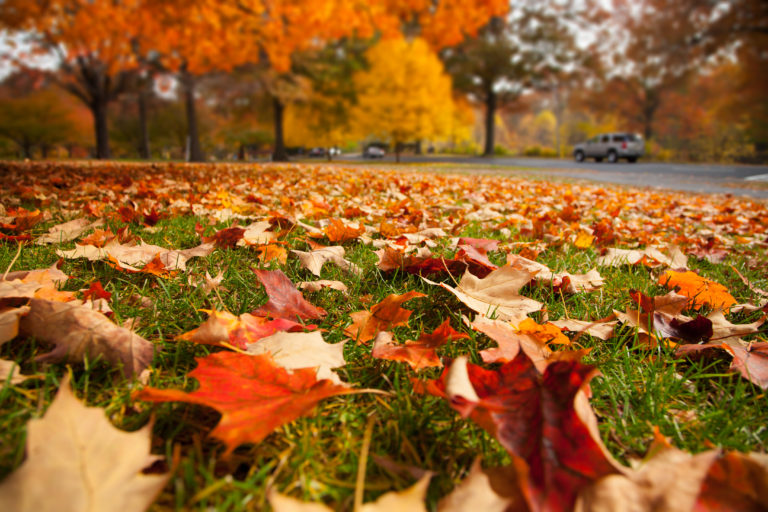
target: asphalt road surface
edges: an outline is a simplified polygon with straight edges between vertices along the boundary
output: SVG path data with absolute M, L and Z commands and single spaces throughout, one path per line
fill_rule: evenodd
M 598 182 L 706 193 L 719 193 L 768 199 L 768 166 L 728 164 L 687 164 L 646 162 L 640 161 L 634 164 L 623 162 L 612 164 L 603 162 L 597 163 L 591 160 L 579 163 L 569 159 L 524 158 L 514 157 L 494 157 L 490 158 L 434 155 L 403 155 L 400 161 L 404 163 L 420 163 L 469 164 L 484 168 L 491 166 L 514 166 L 556 176 L 590 180 Z M 358 155 L 344 155 L 343 159 L 364 160 Z M 394 162 L 394 155 L 386 155 L 384 162 Z

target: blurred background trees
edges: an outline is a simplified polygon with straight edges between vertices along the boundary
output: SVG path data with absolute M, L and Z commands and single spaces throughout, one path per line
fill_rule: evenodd
M 360 151 L 368 144 L 390 145 L 390 151 L 436 151 L 569 157 L 573 144 L 602 131 L 617 130 L 643 133 L 651 157 L 667 160 L 766 162 L 768 153 L 768 4 L 762 0 L 600 0 L 471 0 L 288 0 L 278 3 L 255 0 L 6 0 L 0 3 L 0 25 L 5 35 L 0 50 L 5 60 L 0 72 L 0 152 L 6 157 L 61 157 L 280 160 L 319 147 Z M 24 48 L 14 48 L 11 40 L 25 40 Z

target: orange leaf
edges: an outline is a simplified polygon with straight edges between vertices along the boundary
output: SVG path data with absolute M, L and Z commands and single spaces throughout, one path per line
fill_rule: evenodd
M 335 384 L 327 379 L 317 381 L 315 368 L 305 368 L 289 371 L 275 363 L 270 355 L 264 354 L 255 356 L 231 352 L 218 352 L 196 360 L 199 366 L 188 375 L 197 379 L 201 386 L 190 394 L 179 390 L 164 390 L 147 387 L 135 393 L 132 398 L 155 402 L 179 401 L 203 405 L 214 408 L 222 414 L 221 419 L 210 435 L 224 442 L 226 446 L 224 457 L 228 456 L 238 446 L 244 443 L 258 443 L 277 428 L 302 416 L 309 415 L 320 400 L 333 396 L 354 392 L 350 387 Z
M 412 312 L 399 306 L 412 298 L 427 296 L 419 292 L 411 291 L 401 295 L 391 294 L 378 304 L 372 307 L 370 311 L 363 310 L 350 314 L 353 324 L 346 328 L 343 332 L 360 343 L 365 343 L 373 339 L 379 332 L 388 330 L 393 327 L 405 325 Z
M 692 309 L 697 310 L 703 305 L 707 305 L 713 308 L 727 310 L 737 302 L 734 298 L 723 285 L 700 276 L 692 271 L 682 271 L 668 270 L 659 277 L 659 284 L 671 289 L 676 287 L 679 288 L 679 293 L 689 299 L 689 304 Z

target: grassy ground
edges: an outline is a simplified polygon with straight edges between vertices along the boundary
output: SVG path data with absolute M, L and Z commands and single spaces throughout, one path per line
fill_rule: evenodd
M 85 361 L 83 365 L 37 364 L 33 357 L 47 351 L 32 339 L 16 339 L 0 347 L 0 358 L 17 360 L 25 374 L 40 374 L 40 378 L 0 389 L 0 479 L 23 461 L 26 422 L 43 414 L 65 374 L 70 373 L 76 394 L 89 405 L 101 407 L 116 427 L 135 431 L 155 415 L 152 451 L 172 459 L 175 445 L 180 447 L 179 468 L 151 510 L 260 510 L 265 508 L 265 490 L 269 485 L 306 500 L 326 502 L 339 509 L 351 509 L 366 425 L 373 423 L 365 486 L 367 501 L 386 491 L 408 487 L 414 480 L 408 469 L 419 468 L 436 472 L 429 490 L 429 504 L 449 492 L 477 456 L 488 466 L 503 465 L 509 458 L 495 440 L 470 421 L 463 420 L 441 399 L 414 393 L 411 379 L 417 375 L 404 364 L 371 358 L 369 346 L 347 343 L 341 378 L 357 387 L 380 389 L 391 395 L 362 394 L 332 398 L 321 402 L 314 415 L 285 425 L 258 445 L 242 445 L 229 460 L 221 459 L 222 445 L 206 436 L 220 416 L 206 407 L 179 403 L 155 405 L 131 400 L 130 393 L 141 385 L 124 379 L 119 371 L 99 361 Z M 584 189 L 565 183 L 540 185 L 525 181 L 503 182 L 498 178 L 459 177 L 462 193 L 447 193 L 452 177 L 435 184 L 428 173 L 415 178 L 399 173 L 360 177 L 354 168 L 319 174 L 315 167 L 263 171 L 254 165 L 227 171 L 210 165 L 193 176 L 171 169 L 134 174 L 122 166 L 104 176 L 52 167 L 31 169 L 22 181 L 46 191 L 46 198 L 11 186 L 0 198 L 6 209 L 17 205 L 51 211 L 52 218 L 30 230 L 36 236 L 82 205 L 68 194 L 87 181 L 108 188 L 127 173 L 137 183 L 166 177 L 190 184 L 198 199 L 226 189 L 231 196 L 264 195 L 272 212 L 299 211 L 314 191 L 332 204 L 329 212 L 309 216 L 309 223 L 340 214 L 355 194 L 334 188 L 357 178 L 364 181 L 359 190 L 380 188 L 380 207 L 394 204 L 399 196 L 409 197 L 419 182 L 436 186 L 422 195 L 441 194 L 443 209 L 429 214 L 455 235 L 497 239 L 512 243 L 547 243 L 537 260 L 556 271 L 585 272 L 593 268 L 602 247 L 577 248 L 563 239 L 556 242 L 513 225 L 508 232 L 496 226 L 504 219 L 455 223 L 456 209 L 471 203 L 472 194 L 484 194 L 487 202 L 506 200 L 529 219 L 576 203 L 584 225 L 612 215 L 596 187 Z M 763 451 L 768 437 L 768 400 L 761 389 L 728 370 L 727 359 L 679 360 L 666 346 L 651 350 L 636 347 L 637 331 L 624 325 L 607 342 L 583 335 L 578 343 L 592 349 L 584 361 L 597 366 L 603 375 L 592 382 L 592 401 L 604 442 L 615 456 L 625 462 L 645 454 L 655 425 L 678 447 L 694 453 L 715 445 L 743 451 Z M 187 376 L 198 357 L 219 349 L 174 340 L 178 335 L 198 327 L 207 317 L 200 309 L 221 308 L 236 314 L 250 312 L 268 300 L 251 268 L 279 268 L 295 283 L 313 278 L 297 261 L 263 263 L 252 248 L 218 249 L 208 257 L 190 260 L 188 271 L 169 278 L 121 272 L 102 262 L 64 260 L 61 269 L 71 277 L 65 289 L 78 291 L 97 279 L 111 295 L 115 323 L 135 318 L 138 332 L 158 347 L 149 383 L 154 387 L 193 390 L 197 384 Z M 357 277 L 326 264 L 321 278 L 341 280 L 350 288 L 346 294 L 331 289 L 305 294 L 306 299 L 329 312 L 320 325 L 326 343 L 344 341 L 350 313 L 371 307 L 390 294 L 417 290 L 428 296 L 406 303 L 414 312 L 407 326 L 395 328 L 396 340 L 416 339 L 424 331 L 431 331 L 445 319 L 471 338 L 449 344 L 439 352 L 447 358 L 467 353 L 473 362 L 480 363 L 478 351 L 496 344 L 462 325 L 461 316 L 469 311 L 451 294 L 411 274 L 380 272 L 373 247 L 356 241 L 346 243 L 347 258 L 364 269 Z M 667 293 L 657 282 L 657 271 L 638 265 L 599 269 L 607 284 L 597 292 L 563 295 L 546 286 L 526 287 L 523 294 L 545 303 L 549 318 L 599 319 L 630 305 L 629 288 L 653 296 Z M 651 221 L 639 228 L 649 241 L 669 239 L 680 224 L 697 224 L 682 230 L 690 241 L 708 236 L 702 215 L 719 205 L 681 195 L 658 196 L 622 189 L 615 197 L 635 206 L 620 213 L 629 226 L 643 207 Z M 137 221 L 126 225 L 145 242 L 178 249 L 199 245 L 195 224 L 208 225 L 209 217 L 172 207 L 172 201 L 192 194 L 172 186 L 169 197 L 124 193 L 114 187 L 116 200 L 104 211 L 113 232 L 127 224 L 106 214 L 132 199 L 143 205 L 151 197 L 168 215 L 152 230 Z M 726 286 L 740 303 L 759 299 L 730 268 L 735 267 L 757 287 L 767 288 L 764 245 L 740 245 L 742 233 L 725 235 L 732 244 L 725 262 L 716 265 L 690 256 L 689 267 Z M 10 270 L 46 268 L 59 259 L 54 250 L 74 248 L 71 242 L 58 246 L 24 245 Z M 188 284 L 206 273 L 224 272 L 224 291 L 210 295 Z M 307 250 L 304 231 L 297 227 L 282 237 L 288 248 Z M 7 270 L 19 249 L 14 243 L 0 243 L 0 272 Z M 690 217 L 658 221 L 690 198 Z M 761 315 L 741 313 L 728 317 L 735 323 L 753 322 Z M 218 172 L 243 180 L 230 187 L 220 187 Z M 207 226 L 207 235 L 234 224 L 230 220 Z M 489 258 L 499 266 L 505 262 L 505 251 L 495 251 Z M 626 247 L 636 241 L 628 235 L 619 237 L 613 245 Z M 64 189 L 52 187 L 56 175 L 71 180 Z M 497 179 L 508 195 L 489 196 Z M 213 204 L 247 212 L 243 202 Z M 421 379 L 438 377 L 439 369 L 419 372 Z M 754 224 L 765 240 L 765 217 Z M 286 185 L 279 193 L 269 192 L 270 183 Z M 516 253 L 523 246 L 509 244 L 506 249 Z M 464 211 L 479 211 L 482 201 Z M 326 181 L 338 171 L 339 182 Z M 573 194 L 596 194 L 572 200 Z M 199 179 L 209 172 L 211 183 Z M 140 304 L 137 295 L 152 302 Z M 291 197 L 290 205 L 279 196 Z

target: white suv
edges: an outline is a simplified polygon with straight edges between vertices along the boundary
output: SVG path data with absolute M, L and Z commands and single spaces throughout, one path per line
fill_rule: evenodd
M 581 162 L 588 158 L 594 158 L 596 162 L 600 162 L 605 158 L 608 162 L 615 163 L 621 158 L 625 158 L 628 162 L 635 163 L 638 158 L 644 154 L 644 143 L 643 139 L 639 134 L 627 133 L 609 133 L 598 135 L 583 143 L 575 144 L 573 154 L 576 161 Z

